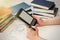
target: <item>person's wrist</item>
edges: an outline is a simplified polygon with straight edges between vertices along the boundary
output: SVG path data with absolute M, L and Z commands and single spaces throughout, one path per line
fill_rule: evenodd
M 40 40 L 40 37 L 38 35 L 37 38 L 36 36 L 34 40 Z
M 43 38 L 39 36 L 38 36 L 33 40 L 47 40 Z
M 36 40 L 45 40 L 45 39 L 39 36 L 39 38 L 38 36 Z

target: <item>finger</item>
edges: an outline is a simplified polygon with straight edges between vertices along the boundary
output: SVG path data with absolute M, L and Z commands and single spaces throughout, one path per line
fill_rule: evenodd
M 35 27 L 38 27 L 39 25 L 40 24 L 36 24 Z
M 26 23 L 25 26 L 26 25 L 25 27 L 27 30 L 28 31 L 32 29 L 30 28 L 29 27 Z
M 28 28 L 30 27 L 26 24 L 25 23 L 27 29 Z
M 35 27 L 36 31 L 38 31 L 38 29 L 39 28 Z
M 32 32 L 33 30 L 32 31 L 33 27 L 34 27 L 36 26 L 32 26 L 32 28 L 28 28 L 30 27 L 26 24 L 26 28 L 28 32 Z
M 35 15 L 32 15 L 34 19 L 35 18 L 39 24 L 41 24 L 43 20 L 39 17 Z
M 37 31 L 38 31 L 38 28 L 35 26 L 32 27 Z M 33 29 L 33 31 L 34 31 L 34 30 Z
M 35 18 L 37 20 L 41 18 L 36 15 L 32 15 L 34 19 Z

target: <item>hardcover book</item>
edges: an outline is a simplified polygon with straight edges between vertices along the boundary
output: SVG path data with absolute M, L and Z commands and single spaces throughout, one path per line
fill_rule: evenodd
M 40 8 L 34 7 L 33 6 L 32 11 L 40 12 L 47 13 L 54 14 L 55 10 L 56 7 L 49 9 L 51 10 L 47 10 Z
M 49 9 L 55 5 L 54 2 L 48 1 L 39 0 L 35 0 L 31 2 L 31 5 L 36 7 L 45 9 Z
M 22 8 L 26 10 L 32 9 L 31 8 L 31 6 L 24 2 L 21 3 L 16 5 L 11 7 L 11 8 L 13 15 L 17 15 L 15 14 Z

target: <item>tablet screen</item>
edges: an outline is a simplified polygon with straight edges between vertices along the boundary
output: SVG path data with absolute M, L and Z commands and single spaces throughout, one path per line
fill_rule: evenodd
M 20 17 L 28 23 L 31 24 L 31 23 L 33 19 L 31 16 L 26 13 L 27 12 L 22 11 L 20 15 L 18 16 Z

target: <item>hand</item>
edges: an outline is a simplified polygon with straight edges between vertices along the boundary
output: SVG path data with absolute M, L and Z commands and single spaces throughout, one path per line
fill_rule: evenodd
M 36 27 L 41 26 L 43 26 L 45 24 L 41 18 L 35 15 L 32 15 L 34 19 L 35 18 L 37 20 L 37 24 L 35 25 Z
M 38 28 L 33 28 L 37 31 L 35 31 L 31 28 L 27 28 L 27 38 L 30 40 L 45 40 L 39 36 L 38 32 Z
M 43 26 L 46 25 L 44 26 L 49 25 L 60 25 L 60 16 L 59 16 L 52 18 L 45 20 L 44 21 L 39 17 L 35 15 L 33 15 L 33 19 L 34 17 L 37 21 L 37 24 L 35 25 L 36 27 L 41 26 Z
M 35 28 L 36 31 L 35 32 L 32 28 L 28 28 L 27 31 L 27 38 L 31 40 L 35 40 L 39 35 L 38 34 L 38 30 L 39 29 Z

